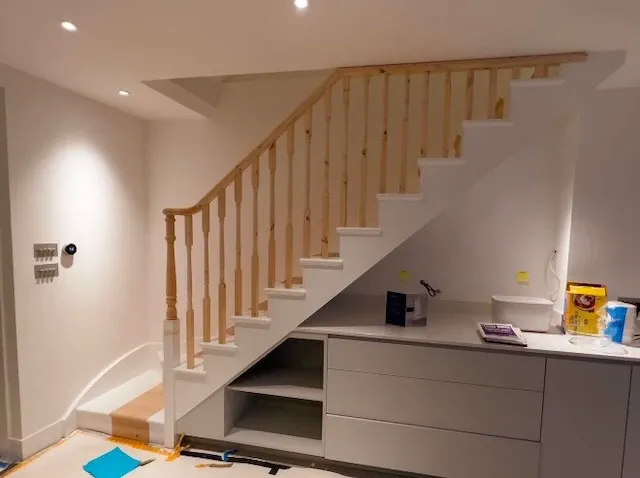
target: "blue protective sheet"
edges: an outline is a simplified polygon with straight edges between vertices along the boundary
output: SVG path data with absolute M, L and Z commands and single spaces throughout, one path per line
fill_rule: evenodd
M 83 468 L 84 470 L 95 478 L 121 478 L 138 467 L 140 462 L 122 451 L 118 446 L 112 450 L 88 462 Z

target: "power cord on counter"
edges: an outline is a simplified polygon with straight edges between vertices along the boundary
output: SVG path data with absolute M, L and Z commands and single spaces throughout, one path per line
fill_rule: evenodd
M 426 288 L 427 292 L 430 297 L 434 297 L 438 294 L 441 294 L 441 291 L 439 289 L 435 289 L 429 285 L 426 281 L 422 280 L 420 280 L 420 284 Z

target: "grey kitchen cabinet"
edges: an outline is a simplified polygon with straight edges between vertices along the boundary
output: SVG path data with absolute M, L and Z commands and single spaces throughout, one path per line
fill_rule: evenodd
M 622 478 L 636 478 L 640 477 L 640 366 L 635 366 L 632 368 L 631 387 L 629 397 L 629 401 L 627 421 L 627 427 L 625 447 Z
M 569 477 L 592 478 L 614 478 L 621 477 L 627 415 L 627 409 L 632 366 L 621 364 L 614 364 L 589 361 L 549 358 L 547 363 L 541 434 L 540 478 L 564 478 Z

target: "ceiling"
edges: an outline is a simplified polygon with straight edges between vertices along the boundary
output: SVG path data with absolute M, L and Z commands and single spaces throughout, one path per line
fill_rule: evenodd
M 296 11 L 291 0 L 0 0 L 0 61 L 7 64 L 138 116 L 151 119 L 201 117 L 197 113 L 144 85 L 143 81 L 322 69 L 341 66 L 588 50 L 624 49 L 628 51 L 627 65 L 611 80 L 611 86 L 640 86 L 640 1 L 633 0 L 311 0 L 308 10 Z M 79 32 L 69 33 L 59 27 L 59 20 L 68 20 L 78 24 Z M 132 92 L 131 97 L 121 97 L 116 93 L 121 87 Z

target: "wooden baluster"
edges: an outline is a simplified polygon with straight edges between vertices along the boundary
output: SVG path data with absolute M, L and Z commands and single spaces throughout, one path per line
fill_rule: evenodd
M 340 211 L 341 209 L 340 224 L 341 227 L 346 227 L 348 214 L 347 210 L 348 192 L 348 160 L 349 138 L 349 127 L 350 123 L 349 118 L 350 90 L 350 76 L 343 76 L 343 96 L 344 118 L 345 129 L 343 151 L 343 165 L 341 183 L 341 202 Z
M 499 119 L 504 119 L 504 111 L 505 103 L 504 98 L 500 97 L 497 101 L 495 106 L 494 117 L 494 118 Z
M 304 214 L 303 237 L 303 257 L 307 258 L 311 256 L 311 157 L 312 135 L 312 125 L 313 107 L 311 106 L 307 111 L 305 117 L 306 152 L 305 188 L 305 207 Z
M 259 292 L 259 263 L 258 240 L 258 199 L 259 177 L 259 156 L 254 159 L 252 166 L 253 207 L 253 251 L 252 258 L 251 281 L 251 314 L 254 318 L 258 316 Z
M 388 149 L 388 132 L 389 110 L 389 74 L 384 73 L 383 97 L 382 133 L 381 148 L 380 175 L 379 192 L 383 194 L 386 193 Z
M 466 120 L 472 120 L 473 118 L 474 89 L 475 71 L 470 69 L 467 73 L 466 92 Z
M 331 132 L 332 100 L 332 91 L 330 88 L 325 95 L 325 128 L 326 132 L 325 143 L 324 174 L 323 210 L 322 217 L 321 258 L 329 258 L 329 252 L 328 248 L 329 244 L 330 218 L 330 162 L 331 152 L 330 148 Z
M 534 72 L 532 78 L 536 79 L 540 78 L 544 78 L 545 76 L 546 65 L 539 64 L 541 65 L 535 65 Z
M 192 270 L 193 225 L 193 218 L 190 214 L 185 217 L 185 242 L 187 253 L 187 299 L 186 322 L 187 361 L 187 368 L 192 370 L 195 366 L 195 335 L 194 320 L 193 297 Z
M 445 158 L 449 157 L 450 128 L 451 106 L 451 72 L 447 70 L 445 77 L 445 89 L 444 108 L 443 131 L 443 157 Z
M 167 252 L 166 263 L 166 320 L 177 320 L 177 283 L 175 257 L 175 243 L 176 239 L 175 232 L 175 215 L 166 215 L 165 219 L 166 227 L 166 248 Z
M 495 113 L 497 98 L 498 76 L 498 68 L 494 67 L 490 69 L 489 88 L 489 93 L 487 107 L 488 105 L 487 116 L 489 118 L 496 118 Z
M 269 288 L 275 287 L 276 267 L 276 253 L 275 230 L 275 181 L 277 158 L 277 148 L 275 140 L 269 147 L 269 172 L 270 176 L 269 199 L 269 222 L 270 226 L 268 248 L 268 278 L 267 283 Z
M 409 120 L 410 94 L 411 77 L 409 73 L 405 74 L 404 103 L 404 110 L 402 126 L 401 149 L 400 179 L 399 190 L 400 194 L 406 193 L 407 181 L 408 154 Z
M 235 303 L 234 312 L 236 316 L 242 315 L 243 284 L 242 261 L 241 245 L 242 241 L 241 226 L 242 222 L 241 217 L 241 207 L 243 192 L 242 173 L 238 173 L 235 179 L 234 187 L 236 210 L 236 232 L 235 247 L 236 251 L 235 266 Z
M 226 190 L 222 189 L 218 197 L 219 238 L 219 275 L 218 298 L 218 326 L 219 344 L 226 344 L 226 320 L 227 316 L 226 305 L 225 261 L 225 229 L 226 207 Z
M 516 80 L 521 79 L 522 72 L 522 68 L 519 66 L 517 66 L 512 68 L 512 80 Z
M 366 75 L 364 78 L 364 126 L 361 156 L 360 189 L 361 198 L 360 196 L 359 223 L 360 227 L 366 227 L 367 213 L 367 192 L 368 170 L 368 130 L 369 108 L 370 84 L 370 76 Z
M 204 239 L 204 287 L 203 310 L 203 342 L 211 342 L 211 302 L 210 295 L 209 246 L 210 222 L 210 207 L 207 203 L 202 209 L 202 228 Z
M 454 139 L 453 143 L 454 155 L 455 158 L 460 158 L 462 154 L 462 138 L 461 134 L 457 134 Z
M 429 111 L 430 89 L 430 72 L 424 72 L 423 89 L 423 97 L 422 120 L 422 134 L 421 153 L 421 157 L 424 158 L 428 157 L 428 147 L 429 125 Z
M 294 149 L 294 141 L 295 123 L 289 127 L 287 134 L 288 173 L 287 204 L 287 221 L 285 233 L 285 246 L 286 250 L 285 255 L 285 288 L 292 288 L 293 282 L 293 195 L 293 171 Z

